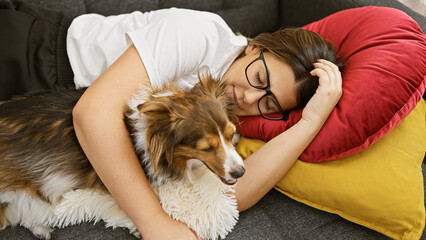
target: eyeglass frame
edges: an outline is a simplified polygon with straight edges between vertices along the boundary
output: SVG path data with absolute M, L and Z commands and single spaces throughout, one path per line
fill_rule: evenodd
M 258 57 L 248 64 L 246 68 L 245 67 L 245 72 L 246 78 L 250 86 L 256 89 L 264 90 L 267 92 L 258 100 L 257 104 L 259 112 L 263 118 L 270 120 L 275 120 L 279 121 L 280 120 L 287 121 L 289 113 L 283 110 L 274 94 L 271 92 L 270 88 L 270 84 L 269 73 L 263 53 L 264 53 L 265 49 L 262 49 Z M 248 75 L 248 68 L 254 63 L 260 59 L 262 61 L 266 69 L 267 83 L 265 87 L 257 86 L 253 85 L 250 81 Z M 282 118 L 272 118 L 268 117 L 262 113 L 260 106 L 260 103 L 263 98 L 270 95 L 271 95 L 275 105 L 276 105 L 282 114 Z

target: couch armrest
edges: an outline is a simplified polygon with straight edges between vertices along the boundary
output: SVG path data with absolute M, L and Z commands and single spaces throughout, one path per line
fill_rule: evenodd
M 405 12 L 416 21 L 424 32 L 426 32 L 426 17 L 412 10 L 396 0 L 336 0 L 332 1 L 324 0 L 305 0 L 301 1 L 289 0 L 280 0 L 280 23 L 282 27 L 286 27 L 290 26 L 299 27 L 322 18 L 335 12 L 346 9 L 367 6 L 381 6 L 399 9 Z

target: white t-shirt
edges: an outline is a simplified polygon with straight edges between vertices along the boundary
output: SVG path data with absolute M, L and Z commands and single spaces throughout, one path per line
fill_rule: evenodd
M 77 88 L 88 86 L 105 71 L 133 42 L 145 66 L 152 85 L 160 86 L 167 81 L 177 81 L 181 87 L 192 87 L 198 80 L 198 73 L 207 67 L 212 75 L 217 78 L 221 78 L 231 64 L 248 43 L 244 36 L 236 36 L 220 16 L 212 13 L 192 10 L 171 8 L 153 11 L 144 13 L 137 11 L 127 14 L 106 17 L 96 14 L 88 14 L 80 16 L 74 19 L 68 31 L 67 40 L 67 50 L 71 66 L 75 76 L 74 78 Z

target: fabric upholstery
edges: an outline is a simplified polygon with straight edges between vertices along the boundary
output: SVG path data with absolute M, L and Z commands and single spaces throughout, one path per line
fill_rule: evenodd
M 59 1 L 41 0 L 26 0 L 27 2 L 53 9 L 64 11 L 66 15 L 72 18 L 85 13 L 96 13 L 104 15 L 113 15 L 130 12 L 138 10 L 143 12 L 158 9 L 174 7 L 185 8 L 214 12 L 220 15 L 227 22 L 234 32 L 239 32 L 247 36 L 254 36 L 265 31 L 273 31 L 279 27 L 279 2 L 276 0 L 266 0 L 262 1 L 254 0 L 214 0 L 208 1 L 186 0 L 128 0 L 124 1 L 110 0 L 63 0 Z
M 331 239 L 358 240 L 384 240 L 389 238 L 374 231 L 348 221 L 336 215 L 318 210 L 293 200 L 275 190 L 271 190 L 260 202 L 248 210 L 241 213 L 239 221 L 234 230 L 228 235 L 227 239 L 234 240 L 260 239 L 277 240 L 287 239 L 292 240 L 308 239 L 327 240 Z M 217 9 L 217 13 L 224 17 L 230 26 L 240 26 L 233 28 L 247 35 L 255 35 L 260 32 L 267 31 L 272 31 L 282 26 L 301 26 L 320 19 L 339 10 L 369 5 L 383 5 L 394 4 L 397 8 L 401 8 L 411 16 L 420 16 L 416 20 L 424 30 L 426 26 L 425 21 L 426 17 L 418 15 L 402 5 L 396 0 L 338 0 L 334 1 L 322 0 L 305 0 L 301 1 L 287 0 L 266 1 L 260 0 L 254 0 L 255 7 L 247 7 L 246 0 L 223 0 L 225 8 Z M 100 239 L 105 240 L 119 240 L 136 239 L 124 229 L 106 229 L 102 222 L 96 224 L 92 222 L 55 230 L 52 235 L 53 239 L 62 240 L 69 240 L 73 239 L 88 240 Z M 71 18 L 87 12 L 85 0 L 24 0 L 48 8 L 63 11 Z M 20 227 L 9 227 L 0 232 L 0 239 L 37 240 L 27 229 Z M 180 0 L 174 2 L 175 7 L 185 7 L 194 8 L 188 2 L 192 4 L 200 3 L 201 7 L 212 5 L 211 0 Z M 140 0 L 123 0 L 122 7 L 123 13 L 138 10 L 131 7 Z M 161 7 L 160 0 L 142 1 L 150 5 L 149 9 L 156 9 Z M 108 11 L 114 11 L 115 5 L 109 5 L 103 0 L 99 0 Z M 426 169 L 423 163 L 423 174 L 426 174 Z M 101 9 L 91 8 L 95 13 Z M 425 235 L 420 239 L 425 240 Z M 270 22 L 265 23 L 263 19 Z M 247 21 L 250 15 L 251 20 Z

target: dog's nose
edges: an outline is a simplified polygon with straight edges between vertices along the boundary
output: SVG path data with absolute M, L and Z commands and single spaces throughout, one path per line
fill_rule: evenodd
M 245 169 L 242 165 L 239 169 L 234 171 L 230 173 L 231 176 L 236 179 L 239 178 L 244 175 L 245 171 Z

